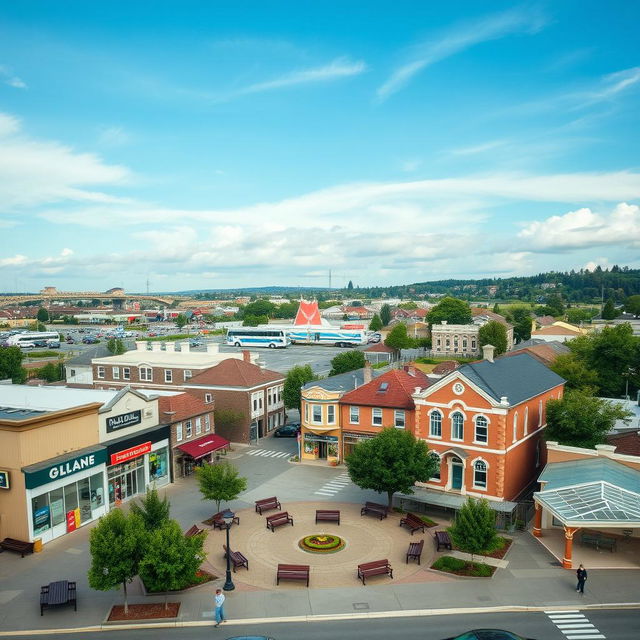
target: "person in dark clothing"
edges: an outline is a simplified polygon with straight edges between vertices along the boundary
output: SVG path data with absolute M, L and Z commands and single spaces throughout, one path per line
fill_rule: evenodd
M 580 593 L 584 594 L 584 586 L 587 579 L 587 571 L 581 563 L 576 571 L 577 577 L 577 583 L 576 592 L 580 592 Z

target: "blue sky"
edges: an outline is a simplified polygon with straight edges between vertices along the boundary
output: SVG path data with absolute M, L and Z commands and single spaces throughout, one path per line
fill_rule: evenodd
M 2 3 L 0 15 L 0 291 L 36 290 L 48 284 L 65 290 L 102 290 L 116 285 L 135 290 L 166 290 L 270 285 L 326 286 L 331 268 L 334 286 L 403 283 L 453 277 L 505 276 L 618 264 L 640 267 L 640 168 L 638 159 L 640 90 L 639 3 L 625 1 L 481 2 L 113 2 L 44 2 Z

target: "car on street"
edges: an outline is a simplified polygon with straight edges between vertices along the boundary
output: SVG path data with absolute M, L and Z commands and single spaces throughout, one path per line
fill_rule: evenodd
M 35 340 L 33 343 L 35 346 L 40 348 L 47 347 L 47 340 Z
M 83 338 L 82 341 L 85 344 L 94 344 L 98 342 L 98 339 L 91 336 L 87 336 Z
M 203 345 L 204 344 L 202 340 L 196 339 L 190 339 L 189 341 L 189 345 L 192 347 L 198 347 Z
M 494 629 L 475 629 L 451 638 L 443 639 L 446 640 L 534 640 L 532 639 L 528 639 L 509 631 Z
M 46 342 L 46 347 L 52 349 L 58 349 L 62 346 L 61 345 L 60 341 L 56 340 L 51 340 Z
M 32 349 L 36 348 L 36 344 L 33 342 L 21 342 L 18 346 L 22 349 Z
M 300 423 L 291 423 L 277 428 L 274 432 L 274 437 L 296 437 L 300 430 Z
M 76 341 L 71 337 L 67 337 L 66 342 L 68 344 L 75 344 Z
M 379 343 L 381 340 L 381 334 L 377 333 L 374 333 L 370 335 L 368 339 L 368 343 Z

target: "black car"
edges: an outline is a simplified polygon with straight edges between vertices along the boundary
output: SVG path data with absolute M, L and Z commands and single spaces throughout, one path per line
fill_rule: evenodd
M 33 343 L 36 347 L 47 347 L 47 340 L 34 340 Z
M 296 437 L 300 430 L 300 423 L 289 423 L 291 424 L 284 425 L 278 428 L 274 432 L 274 437 Z
M 534 640 L 532 639 L 528 639 L 509 631 L 494 629 L 475 629 L 451 638 L 443 639 L 446 640 Z

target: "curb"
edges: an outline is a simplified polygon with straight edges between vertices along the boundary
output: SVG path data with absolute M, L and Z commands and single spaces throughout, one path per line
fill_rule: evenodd
M 488 607 L 386 611 L 362 613 L 328 614 L 259 618 L 236 619 L 227 622 L 226 626 L 286 623 L 306 623 L 343 620 L 418 617 L 427 617 L 445 615 L 465 615 L 487 613 L 550 612 L 570 609 L 577 610 L 640 609 L 640 602 L 635 603 L 610 603 L 578 606 L 560 605 L 541 606 L 515 605 L 496 607 Z M 4 631 L 0 631 L 0 637 L 9 637 L 81 633 L 94 633 L 104 631 L 118 631 L 148 629 L 213 626 L 214 621 L 183 621 L 177 620 L 172 622 L 126 623 L 115 625 L 105 624 L 74 628 Z

